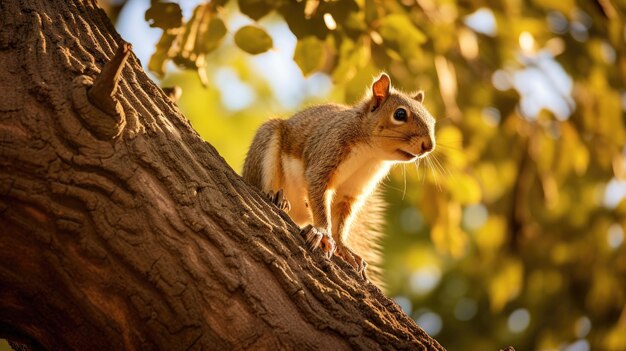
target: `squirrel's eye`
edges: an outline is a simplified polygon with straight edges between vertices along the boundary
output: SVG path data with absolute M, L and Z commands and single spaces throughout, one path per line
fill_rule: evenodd
M 406 122 L 407 120 L 407 113 L 405 109 L 403 108 L 398 108 L 394 113 L 393 118 L 397 121 L 402 122 Z

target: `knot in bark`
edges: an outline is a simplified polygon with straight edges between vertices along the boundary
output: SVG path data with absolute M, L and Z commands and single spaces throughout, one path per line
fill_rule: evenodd
M 88 94 L 89 89 L 93 86 L 94 80 L 90 77 L 84 75 L 80 75 L 73 80 L 72 89 L 72 100 L 73 106 L 85 127 L 89 131 L 100 140 L 109 140 L 118 137 L 121 133 L 126 123 L 125 114 L 121 104 L 114 98 L 111 99 L 112 103 L 109 108 L 102 108 L 93 103 Z

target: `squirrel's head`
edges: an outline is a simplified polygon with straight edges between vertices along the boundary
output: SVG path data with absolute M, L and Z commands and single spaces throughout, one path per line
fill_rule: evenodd
M 389 76 L 383 73 L 371 86 L 372 95 L 367 104 L 367 119 L 372 137 L 371 141 L 376 148 L 383 152 L 383 157 L 387 160 L 401 162 L 411 162 L 430 153 L 435 147 L 435 120 L 422 103 L 424 99 L 424 94 L 422 90 L 415 94 L 407 95 L 392 88 Z

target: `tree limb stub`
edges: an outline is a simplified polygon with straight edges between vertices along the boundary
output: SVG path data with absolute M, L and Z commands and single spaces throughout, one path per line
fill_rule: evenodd
M 108 140 L 118 137 L 126 124 L 126 118 L 124 110 L 122 106 L 116 97 L 117 92 L 122 70 L 131 52 L 131 45 L 128 43 L 124 43 L 118 47 L 115 54 L 111 60 L 105 64 L 98 76 L 94 80 L 90 77 L 86 75 L 79 75 L 73 80 L 72 89 L 72 101 L 74 106 L 86 128 L 99 139 Z
M 122 70 L 131 52 L 131 43 L 124 43 L 119 46 L 114 56 L 102 69 L 101 73 L 97 76 L 88 92 L 88 97 L 91 102 L 105 112 L 112 115 L 116 113 L 117 100 L 115 99 L 115 95 L 118 89 L 118 83 L 121 76 Z
M 0 337 L 15 338 L 37 349 L 108 349 L 149 350 L 214 349 L 381 350 L 385 349 L 444 350 L 373 285 L 360 280 L 347 264 L 306 251 L 295 224 L 229 168 L 211 145 L 204 142 L 163 92 L 143 72 L 137 60 L 125 50 L 121 55 L 129 61 L 120 79 L 115 78 L 126 59 L 112 59 L 111 70 L 103 68 L 100 75 L 108 77 L 100 93 L 86 93 L 96 83 L 90 78 L 122 42 L 104 12 L 91 0 L 59 0 L 37 1 L 5 0 L 0 3 L 4 23 L 0 30 L 0 60 L 6 68 L 0 71 L 0 89 L 22 92 L 16 103 L 0 105 L 0 333 Z M 113 118 L 93 102 L 113 95 L 127 119 Z

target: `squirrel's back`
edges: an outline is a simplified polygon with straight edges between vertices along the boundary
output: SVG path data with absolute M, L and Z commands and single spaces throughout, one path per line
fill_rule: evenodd
M 293 156 L 302 160 L 306 145 L 316 144 L 311 139 L 325 140 L 318 135 L 341 134 L 334 126 L 340 118 L 340 113 L 349 113 L 350 107 L 337 104 L 325 104 L 310 107 L 296 113 L 288 119 L 271 119 L 261 125 L 255 135 L 246 157 L 244 164 L 242 175 L 244 179 L 261 190 L 266 191 L 270 190 L 272 184 L 267 184 L 268 179 L 273 176 L 268 173 L 268 169 L 273 169 L 278 176 L 283 172 L 281 159 L 285 155 Z

